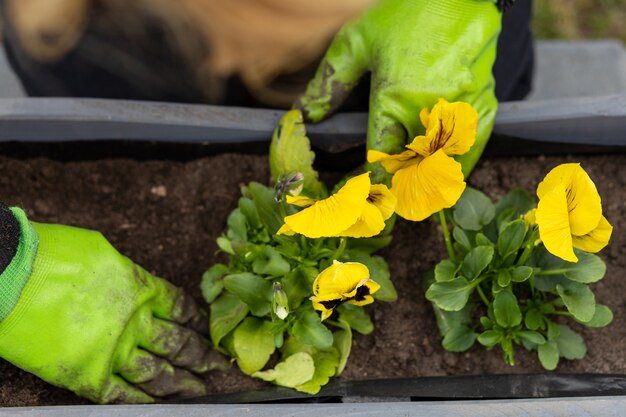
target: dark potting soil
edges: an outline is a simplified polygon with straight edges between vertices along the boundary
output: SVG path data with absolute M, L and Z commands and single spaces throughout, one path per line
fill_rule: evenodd
M 25 208 L 31 220 L 64 224 L 100 230 L 123 253 L 153 273 L 166 278 L 197 296 L 201 275 L 211 264 L 225 259 L 217 251 L 215 240 L 224 230 L 227 215 L 238 203 L 240 185 L 253 180 L 263 182 L 269 178 L 267 158 L 261 155 L 221 154 L 180 161 L 113 159 L 75 160 L 0 156 L 0 201 Z M 446 254 L 437 224 L 429 221 L 418 223 L 397 221 L 392 245 L 381 253 L 389 262 L 399 298 L 395 303 L 378 302 L 367 308 L 377 327 L 371 336 L 356 335 L 349 362 L 341 378 L 345 380 L 421 376 L 478 374 L 531 373 L 543 372 L 536 355 L 517 349 L 515 368 L 505 364 L 498 349 L 487 351 L 478 345 L 462 355 L 443 351 L 430 304 L 425 299 L 420 277 Z M 587 357 L 580 361 L 562 361 L 556 371 L 567 373 L 626 373 L 626 168 L 626 154 L 608 156 L 511 158 L 507 159 L 483 159 L 468 182 L 494 198 L 502 197 L 511 187 L 522 187 L 533 193 L 538 183 L 551 168 L 562 162 L 580 161 L 596 184 L 603 199 L 604 213 L 614 227 L 611 243 L 601 254 L 608 266 L 606 278 L 592 286 L 598 302 L 609 306 L 616 315 L 611 325 L 599 330 L 572 324 L 584 336 L 588 349 Z M 27 406 L 87 403 L 68 391 L 54 387 L 0 359 L 0 406 Z M 206 379 L 212 392 L 221 393 L 262 388 L 270 385 L 245 376 L 234 365 L 229 371 L 207 374 Z M 338 178 L 337 174 L 328 174 L 326 178 Z

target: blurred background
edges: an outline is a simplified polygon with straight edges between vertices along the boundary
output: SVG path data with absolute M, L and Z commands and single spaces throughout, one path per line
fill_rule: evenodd
M 626 43 L 626 0 L 538 0 L 533 3 L 534 10 L 533 17 L 533 29 L 537 39 L 585 39 L 614 38 Z

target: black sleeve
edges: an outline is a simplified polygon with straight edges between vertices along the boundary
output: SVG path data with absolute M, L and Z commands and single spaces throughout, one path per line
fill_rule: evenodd
M 518 0 L 514 2 L 507 0 L 498 3 L 508 3 L 509 6 L 505 8 L 502 18 L 502 29 L 499 37 L 497 49 L 497 57 L 493 68 L 493 72 L 496 82 L 496 96 L 499 101 L 507 101 L 522 100 L 531 91 L 534 62 L 533 39 L 531 30 L 532 0 Z
M 5 270 L 15 255 L 18 246 L 20 235 L 20 229 L 19 224 L 9 209 L 5 204 L 0 202 L 0 274 Z

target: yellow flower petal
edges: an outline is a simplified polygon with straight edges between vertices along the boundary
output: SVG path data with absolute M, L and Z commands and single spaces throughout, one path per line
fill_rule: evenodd
M 332 308 L 331 310 L 327 310 L 322 312 L 321 319 L 321 321 L 323 321 L 330 317 L 332 315 L 333 311 Z
M 426 107 L 421 110 L 419 115 L 420 121 L 425 128 L 428 129 L 429 123 L 430 110 Z
M 374 301 L 371 295 L 376 292 L 380 289 L 380 285 L 371 279 L 361 281 L 356 289 L 352 291 L 348 294 L 344 294 L 344 298 L 348 300 L 348 302 L 357 305 L 365 305 Z
M 558 184 L 563 184 L 566 194 L 570 229 L 573 235 L 581 236 L 590 233 L 598 224 L 602 216 L 601 200 L 594 183 L 578 162 L 560 165 L 551 170 L 537 188 L 537 195 L 540 199 Z
M 543 193 L 538 204 L 535 214 L 537 224 L 539 228 L 540 237 L 547 250 L 554 255 L 570 262 L 577 262 L 578 260 L 573 250 L 572 243 L 572 238 L 568 214 L 567 197 L 565 188 L 562 183 L 558 183 L 548 192 Z
M 275 233 L 278 235 L 285 234 L 283 235 L 291 236 L 295 235 L 295 233 L 286 223 L 281 226 L 281 228 Z
M 467 103 L 461 102 L 449 103 L 443 99 L 439 99 L 439 101 L 433 108 L 429 115 L 428 126 L 425 135 L 416 137 L 410 145 L 407 145 L 408 148 L 423 156 L 431 155 L 441 149 L 443 149 L 447 155 L 461 155 L 467 152 L 475 142 L 478 119 L 478 115 L 475 109 Z
M 384 220 L 386 220 L 392 216 L 394 212 L 397 201 L 396 197 L 393 195 L 386 185 L 382 184 L 374 184 L 370 187 L 370 191 L 367 200 L 378 208 L 382 215 Z
M 311 206 L 295 214 L 285 217 L 285 223 L 294 231 L 311 238 L 335 236 L 355 224 L 363 211 L 371 184 L 368 172 L 350 179 L 337 193 L 326 199 L 318 201 Z
M 452 158 L 446 155 L 442 149 L 423 159 L 420 163 L 398 171 L 392 179 L 392 192 L 397 198 L 396 213 L 407 220 L 419 221 L 444 208 L 452 207 L 460 197 L 466 186 L 460 164 Z
M 385 224 L 383 216 L 378 208 L 374 204 L 367 202 L 363 208 L 362 213 L 354 225 L 353 225 L 346 230 L 339 233 L 336 236 L 360 238 L 372 237 L 380 233 L 384 229 Z
M 613 228 L 605 217 L 603 215 L 600 222 L 596 228 L 586 235 L 580 236 L 572 236 L 573 246 L 584 251 L 594 253 L 598 252 L 608 244 L 612 233 Z
M 365 296 L 360 300 L 353 299 L 348 301 L 348 303 L 353 305 L 360 306 L 364 306 L 370 304 L 374 302 L 374 298 L 372 296 L 368 295 L 366 296 Z
M 316 200 L 312 198 L 304 196 L 302 196 L 286 195 L 286 200 L 288 204 L 295 205 L 299 207 L 308 207 L 312 205 L 316 202 Z
M 361 281 L 369 278 L 369 270 L 365 265 L 353 262 L 342 263 L 334 260 L 333 264 L 320 273 L 316 278 L 313 284 L 313 292 L 316 298 L 321 297 L 327 294 L 344 294 L 349 293 L 355 289 Z
M 422 159 L 412 150 L 403 151 L 401 154 L 391 155 L 375 150 L 369 150 L 367 154 L 367 159 L 369 163 L 379 162 L 387 172 L 392 174 L 417 162 L 417 160 Z

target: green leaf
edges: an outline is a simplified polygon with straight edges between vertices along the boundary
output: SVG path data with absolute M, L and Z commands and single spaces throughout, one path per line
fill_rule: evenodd
M 251 376 L 286 387 L 293 388 L 299 385 L 303 384 L 312 379 L 315 372 L 315 368 L 314 361 L 310 354 L 303 352 L 298 352 L 288 357 L 284 360 L 278 363 L 275 368 L 261 372 L 255 372 Z
M 542 244 L 534 250 L 531 259 L 531 264 L 540 267 L 542 271 L 556 270 L 561 271 L 563 275 L 570 280 L 581 283 L 592 283 L 597 282 L 604 277 L 606 270 L 606 266 L 602 260 L 596 255 L 584 252 L 577 249 L 573 249 L 579 260 L 577 263 L 567 262 L 550 254 Z
M 475 237 L 476 245 L 481 246 L 491 246 L 494 244 L 493 243 L 485 234 L 481 233 L 477 233 Z
M 339 354 L 337 350 L 333 348 L 328 349 L 328 350 L 316 352 L 313 356 L 315 371 L 312 379 L 305 383 L 295 387 L 296 390 L 310 394 L 317 394 L 321 388 L 323 386 L 328 383 L 329 379 L 336 374 L 336 369 L 338 368 L 339 360 Z
M 347 363 L 348 358 L 350 354 L 352 345 L 352 332 L 349 324 L 345 322 L 339 321 L 340 328 L 342 329 L 333 333 L 333 347 L 338 350 L 339 356 L 339 360 L 337 365 L 336 376 L 341 375 Z
M 286 274 L 282 281 L 282 285 L 289 301 L 289 306 L 291 310 L 295 310 L 304 300 L 308 301 L 308 297 L 312 295 L 312 285 L 316 276 L 318 275 L 317 269 L 305 266 L 299 266 Z
M 463 352 L 469 349 L 474 344 L 478 334 L 466 326 L 458 326 L 453 328 L 447 333 L 443 339 L 442 345 L 447 351 L 456 352 Z
M 493 309 L 496 321 L 501 326 L 507 328 L 514 327 L 520 324 L 522 319 L 521 311 L 516 298 L 512 292 L 506 291 L 502 291 L 495 295 L 493 305 Z
M 265 246 L 260 254 L 254 259 L 253 266 L 253 271 L 257 274 L 264 275 L 268 275 L 276 277 L 284 276 L 286 274 L 290 271 L 290 265 L 280 254 L 277 250 L 270 246 Z
M 575 250 L 576 254 L 579 259 L 577 263 L 573 263 L 565 262 L 564 268 L 568 270 L 563 274 L 569 279 L 581 283 L 596 283 L 604 277 L 606 270 L 606 266 L 602 259 L 596 255 L 578 250 Z
M 303 187 L 304 185 L 305 194 L 314 197 L 322 197 L 325 191 L 325 187 L 318 180 L 318 174 L 313 168 L 313 162 L 316 155 L 311 151 L 310 142 L 307 136 L 302 114 L 299 110 L 294 109 L 285 113 L 281 119 L 273 134 L 269 154 L 269 161 L 272 178 L 278 183 L 282 176 L 294 172 L 299 172 L 303 174 L 304 178 Z
M 547 370 L 553 370 L 557 367 L 559 360 L 559 350 L 555 341 L 548 341 L 543 344 L 538 346 L 538 356 L 541 363 L 543 367 Z
M 453 212 L 454 221 L 464 229 L 478 231 L 484 226 L 491 222 L 495 214 L 495 207 L 486 195 L 479 191 L 468 187 L 464 192 L 454 207 Z
M 281 349 L 281 354 L 282 358 L 286 358 L 296 353 L 301 352 L 305 352 L 312 356 L 314 354 L 318 351 L 314 347 L 308 344 L 303 343 L 293 336 L 289 336 L 285 341 Z
M 459 227 L 454 227 L 452 234 L 455 241 L 456 242 L 464 248 L 466 252 L 470 250 L 473 246 L 470 240 L 470 239 L 465 231 Z
M 259 183 L 252 182 L 248 185 L 247 189 L 253 200 L 258 214 L 261 220 L 267 229 L 270 235 L 274 235 L 283 224 L 283 220 L 280 214 L 277 203 L 275 200 L 273 190 Z
M 535 200 L 526 190 L 519 188 L 515 188 L 510 191 L 495 204 L 495 210 L 497 215 L 509 208 L 513 208 L 515 213 L 514 217 L 517 217 L 524 214 L 530 210 L 535 206 Z
M 523 282 L 529 279 L 533 274 L 533 268 L 528 266 L 518 266 L 513 269 L 511 276 L 511 280 L 518 283 Z
M 239 208 L 232 211 L 228 217 L 227 221 L 228 231 L 227 235 L 231 240 L 235 239 L 236 240 L 247 241 L 247 236 L 246 221 L 245 217 L 241 212 Z
M 247 317 L 235 330 L 233 336 L 233 346 L 239 368 L 245 373 L 250 375 L 262 369 L 268 361 L 275 349 L 274 338 L 272 330 L 273 327 L 271 322 L 252 317 Z
M 441 261 L 435 266 L 435 270 L 434 272 L 436 281 L 439 282 L 452 281 L 454 278 L 458 267 L 455 263 L 448 259 L 444 259 L 446 260 Z
M 265 316 L 271 311 L 272 289 L 272 284 L 268 281 L 258 276 L 251 273 L 245 272 L 226 276 L 223 280 L 225 288 L 247 304 L 252 314 L 259 317 Z
M 511 275 L 507 269 L 502 269 L 498 271 L 497 280 L 497 282 L 500 287 L 506 287 L 510 284 L 511 280 Z
M 371 334 L 374 329 L 374 326 L 369 315 L 365 311 L 362 307 L 357 306 L 345 303 L 336 308 L 339 314 L 339 320 L 345 322 L 353 329 L 359 333 L 365 335 Z
M 577 320 L 587 322 L 592 319 L 596 309 L 595 298 L 593 293 L 586 284 L 581 284 L 574 282 L 570 282 L 564 285 L 558 284 L 556 289 L 568 310 Z
M 435 305 L 432 306 L 434 311 L 438 328 L 442 337 L 445 337 L 447 333 L 451 331 L 453 328 L 465 326 L 467 324 L 471 323 L 471 318 L 470 316 L 472 304 L 467 304 L 464 308 L 458 311 L 446 311 L 439 308 Z
M 489 348 L 494 346 L 498 344 L 502 339 L 502 335 L 500 332 L 493 330 L 488 330 L 478 335 L 477 339 L 479 343 Z
M 551 292 L 556 291 L 557 285 L 562 284 L 566 284 L 570 281 L 561 275 L 535 275 L 534 285 L 539 291 L 546 292 Z
M 543 335 L 535 331 L 531 331 L 521 330 L 517 332 L 516 333 L 519 338 L 535 345 L 541 345 L 545 343 L 546 341 Z
M 355 250 L 363 253 L 367 255 L 370 255 L 390 245 L 392 238 L 392 234 L 384 236 L 379 236 L 368 238 L 349 239 L 348 244 L 348 248 L 351 250 Z
M 592 318 L 588 322 L 584 322 L 580 321 L 579 322 L 589 327 L 604 327 L 608 325 L 612 322 L 613 318 L 613 314 L 609 307 L 600 304 L 596 304 L 595 312 Z
M 436 282 L 431 285 L 426 292 L 426 298 L 442 309 L 448 311 L 459 311 L 465 306 L 470 295 L 474 288 L 464 277 L 459 277 L 452 281 L 442 282 Z
M 509 337 L 505 337 L 500 341 L 500 346 L 503 352 L 504 360 L 505 358 L 506 363 L 512 366 L 515 364 L 514 359 L 514 353 L 512 341 Z
M 537 330 L 543 327 L 543 316 L 539 310 L 533 308 L 527 311 L 524 319 L 524 323 L 527 328 L 531 330 Z
M 479 246 L 472 249 L 465 257 L 461 266 L 461 272 L 464 277 L 471 281 L 477 278 L 481 273 L 492 261 L 494 253 L 493 247 L 489 246 Z
M 560 334 L 560 329 L 558 324 L 550 320 L 546 320 L 547 328 L 547 339 L 552 341 L 556 341 L 559 338 Z
M 239 200 L 239 210 L 243 215 L 249 226 L 253 229 L 258 229 L 264 226 L 263 225 L 258 214 L 255 206 L 253 201 L 249 198 L 245 197 L 241 197 Z
M 214 265 L 203 274 L 200 286 L 203 297 L 207 303 L 211 304 L 221 293 L 223 289 L 223 285 L 222 278 L 228 273 L 229 269 L 226 265 L 220 264 L 219 263 Z
M 218 246 L 222 251 L 231 255 L 235 255 L 235 252 L 229 239 L 223 236 L 221 236 L 216 239 L 216 242 Z
M 520 248 L 523 242 L 526 231 L 526 226 L 523 220 L 519 219 L 507 224 L 499 235 L 497 243 L 499 253 L 502 258 L 506 257 L 510 254 L 517 252 Z
M 377 300 L 389 302 L 397 300 L 397 293 L 391 279 L 388 265 L 384 258 L 377 256 L 369 256 L 364 253 L 356 251 L 349 251 L 347 259 L 351 262 L 358 262 L 364 264 L 368 269 L 370 273 L 370 278 L 380 285 L 381 287 L 377 292 L 371 295 Z
M 586 346 L 582 337 L 566 325 L 558 325 L 559 331 L 559 336 L 556 341 L 560 356 L 570 360 L 582 359 L 586 354 Z
M 246 304 L 236 296 L 228 292 L 223 292 L 220 297 L 211 304 L 210 309 L 209 323 L 210 327 L 210 335 L 213 346 L 218 347 L 222 338 L 232 331 L 246 316 L 249 310 Z
M 318 349 L 326 349 L 331 347 L 333 342 L 333 336 L 330 330 L 322 323 L 319 315 L 311 308 L 300 311 L 296 316 L 296 320 L 293 326 L 291 334 L 301 342 L 312 346 Z

